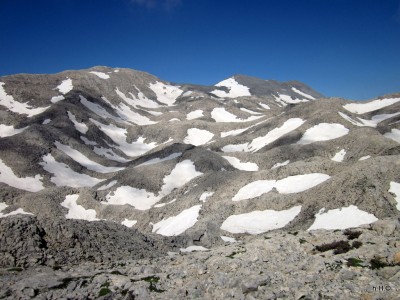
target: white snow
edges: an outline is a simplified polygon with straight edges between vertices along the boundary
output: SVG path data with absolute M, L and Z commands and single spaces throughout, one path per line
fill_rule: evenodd
M 297 175 L 284 178 L 280 180 L 258 180 L 250 183 L 241 188 L 238 192 L 232 199 L 234 201 L 239 201 L 243 200 L 250 199 L 261 196 L 262 194 L 270 192 L 275 187 L 278 193 L 285 194 L 298 193 L 312 188 L 322 183 L 330 178 L 330 176 L 326 174 L 318 173 L 311 173 L 309 174 Z
M 138 93 L 136 97 L 133 93 L 129 93 L 131 97 L 132 98 L 130 98 L 120 91 L 118 87 L 115 89 L 115 91 L 119 97 L 123 100 L 129 105 L 133 106 L 135 108 L 139 107 L 137 106 L 148 108 L 156 108 L 161 107 L 161 105 L 152 100 L 148 99 L 136 86 L 134 86 Z
M 229 153 L 234 152 L 238 152 L 247 151 L 248 147 L 248 143 L 244 143 L 242 144 L 235 144 L 227 145 L 221 148 L 223 152 Z
M 345 229 L 359 226 L 372 223 L 378 220 L 374 215 L 361 210 L 357 206 L 351 205 L 348 207 L 344 207 L 327 211 L 326 213 L 324 207 L 315 215 L 316 219 L 312 225 L 308 230 L 324 229 L 330 230 L 339 229 Z
M 280 167 L 288 165 L 290 162 L 290 160 L 286 160 L 286 161 L 279 163 L 274 164 L 271 168 L 271 169 L 275 169 Z
M 93 209 L 86 209 L 82 206 L 76 203 L 79 197 L 79 194 L 74 194 L 72 195 L 67 195 L 65 199 L 60 205 L 68 209 L 68 213 L 64 216 L 68 219 L 74 219 L 92 221 L 96 221 L 100 220 L 96 217 L 96 211 Z
M 163 112 L 159 112 L 155 111 L 145 110 L 146 112 L 150 114 L 155 116 L 159 116 L 163 114 Z
M 225 97 L 228 98 L 234 98 L 244 96 L 251 96 L 251 93 L 249 92 L 249 88 L 245 86 L 240 84 L 233 78 L 229 78 L 227 79 L 222 81 L 216 84 L 215 86 L 220 87 L 227 87 L 229 91 L 230 92 L 226 92 L 222 90 L 215 90 L 211 92 L 213 94 L 221 98 Z
M 199 118 L 203 116 L 203 110 L 197 110 L 193 111 L 187 114 L 187 120 L 191 120 Z
M 389 192 L 395 195 L 395 199 L 397 203 L 396 207 L 400 212 L 400 183 L 395 182 L 391 181 L 393 182 L 390 182 L 390 187 Z
M 44 125 L 49 124 L 51 121 L 52 120 L 48 118 L 46 119 L 41 123 Z
M 0 218 L 4 218 L 10 216 L 19 214 L 34 215 L 31 213 L 26 212 L 21 208 L 19 208 L 16 210 L 6 214 L 4 214 L 1 212 L 9 206 L 6 203 L 0 202 Z
M 289 223 L 300 213 L 301 209 L 301 205 L 299 205 L 286 210 L 278 211 L 273 210 L 255 211 L 248 213 L 230 216 L 221 224 L 221 229 L 231 233 L 241 233 L 258 234 L 272 230 L 284 227 Z
M 121 122 L 122 121 L 121 119 L 117 117 L 112 115 L 105 110 L 101 105 L 88 101 L 86 98 L 81 95 L 80 96 L 80 102 L 86 107 L 94 113 L 99 116 L 105 119 L 109 118 L 117 122 Z
M 60 95 L 52 97 L 50 101 L 53 103 L 56 103 L 65 99 L 64 96 Z
M 240 119 L 235 115 L 229 112 L 223 107 L 218 107 L 213 109 L 211 113 L 211 117 L 217 122 L 247 122 L 256 120 L 263 117 L 264 116 L 251 116 L 246 119 Z
M 372 157 L 369 155 L 365 156 L 364 156 L 360 158 L 359 157 L 359 161 L 367 160 L 368 159 Z
M 71 91 L 73 88 L 72 80 L 68 78 L 67 79 L 61 82 L 62 83 L 55 88 L 58 89 L 60 93 L 64 94 L 64 95 Z
M 174 86 L 162 83 L 157 81 L 156 83 L 150 83 L 149 87 L 156 95 L 158 101 L 165 104 L 169 106 L 173 105 L 178 97 L 184 92 L 180 88 L 180 86 Z
M 259 102 L 258 104 L 263 108 L 269 110 L 270 110 L 270 106 L 269 106 L 266 104 Z
M 318 173 L 310 173 L 312 174 L 307 174 L 291 176 L 285 178 L 277 181 L 275 186 L 278 192 L 282 194 L 286 194 L 297 193 L 305 191 L 314 187 L 322 183 L 330 178 L 330 176 L 326 174 Z
M 117 167 L 107 167 L 100 164 L 96 162 L 91 160 L 80 152 L 67 145 L 64 145 L 57 141 L 55 143 L 56 147 L 67 155 L 75 161 L 86 168 L 93 171 L 101 173 L 105 173 L 116 172 L 124 169 L 125 168 Z
M 49 180 L 54 183 L 58 186 L 83 187 L 90 187 L 95 185 L 105 180 L 104 179 L 100 180 L 101 179 L 94 178 L 85 174 L 81 174 L 74 171 L 67 165 L 56 161 L 50 153 L 42 157 L 43 161 L 44 162 L 38 163 L 43 166 L 44 170 L 55 175 Z
M 125 226 L 130 228 L 134 226 L 137 222 L 137 220 L 130 220 L 126 218 L 125 217 L 124 221 L 121 222 L 121 224 Z
M 118 181 L 116 180 L 114 180 L 112 181 L 107 184 L 103 185 L 96 190 L 105 190 L 110 188 L 116 184 L 117 184 Z
M 191 128 L 187 130 L 187 136 L 185 137 L 183 142 L 187 144 L 191 144 L 195 146 L 199 146 L 204 144 L 208 142 L 213 138 L 214 134 L 206 130 L 203 130 L 195 128 Z
M 400 143 L 400 130 L 398 129 L 394 129 L 394 128 L 389 132 L 385 133 L 384 136 L 393 140 L 399 143 Z
M 296 129 L 302 125 L 305 121 L 299 118 L 292 118 L 288 120 L 281 126 L 270 131 L 264 136 L 256 138 L 249 144 L 248 149 L 250 151 L 256 152 L 257 151 L 269 144 L 277 140 L 286 134 Z
M 193 92 L 191 91 L 187 91 L 183 93 L 182 96 L 186 97 L 191 95 Z
M 239 109 L 250 114 L 259 115 L 263 113 L 253 111 L 245 108 L 241 108 Z
M 361 127 L 370 127 L 375 128 L 381 122 L 391 118 L 400 114 L 400 112 L 391 114 L 382 114 L 373 116 L 370 120 L 363 119 L 359 117 L 357 117 L 358 121 L 345 114 L 339 111 L 339 115 L 346 120 L 352 123 L 353 125 Z
M 343 162 L 344 158 L 346 154 L 346 151 L 347 150 L 343 149 L 341 150 L 334 155 L 331 159 L 333 161 L 339 162 Z
M 201 207 L 201 205 L 196 205 L 192 207 L 183 211 L 177 215 L 163 220 L 153 225 L 152 232 L 162 235 L 167 236 L 176 236 L 182 233 L 193 226 L 194 226 L 197 221 Z
M 205 202 L 206 202 L 207 198 L 211 197 L 214 193 L 215 192 L 210 192 L 204 191 L 206 192 L 203 192 L 199 199 L 200 201 Z
M 253 198 L 258 197 L 265 193 L 267 193 L 272 190 L 275 186 L 277 181 L 273 180 L 258 180 L 248 184 L 241 188 L 238 192 L 232 199 L 234 201 L 239 201 Z
M 7 137 L 15 135 L 20 133 L 27 129 L 30 126 L 27 126 L 23 128 L 15 129 L 14 126 L 10 125 L 10 126 L 2 124 L 0 124 L 0 137 Z
M 157 122 L 152 121 L 147 117 L 140 114 L 136 112 L 132 111 L 130 107 L 123 103 L 120 103 L 118 107 L 113 106 L 118 115 L 124 120 L 130 123 L 132 123 L 140 126 L 156 124 Z
M 245 127 L 247 128 L 233 130 L 224 132 L 221 132 L 221 137 L 232 136 L 234 136 L 238 135 L 243 132 L 249 129 L 251 127 Z
M 109 79 L 110 77 L 109 75 L 102 72 L 92 71 L 90 72 L 88 72 L 95 75 L 102 79 Z
M 299 90 L 294 87 L 292 87 L 292 90 L 298 94 L 302 95 L 302 96 L 312 100 L 317 100 L 314 97 Z
M 19 101 L 14 100 L 13 96 L 7 94 L 3 86 L 5 84 L 4 82 L 0 82 L 0 105 L 5 107 L 11 111 L 20 114 L 25 114 L 29 117 L 39 114 L 43 112 L 49 108 L 49 106 L 45 107 L 32 108 L 29 104 L 25 103 L 17 102 Z
M 88 128 L 86 124 L 78 122 L 76 119 L 75 115 L 73 114 L 69 111 L 67 111 L 68 115 L 69 118 L 74 125 L 75 128 L 80 132 L 84 134 L 88 131 Z
M 168 121 L 172 122 L 177 121 L 181 121 L 181 120 L 177 118 L 173 118 Z
M 112 124 L 108 125 L 103 124 L 93 119 L 90 119 L 100 130 L 108 136 L 118 145 L 120 150 L 128 156 L 132 157 L 139 156 L 149 151 L 158 145 L 154 142 L 147 144 L 144 142 L 145 138 L 139 136 L 135 142 L 129 143 L 126 141 L 127 135 L 127 129 L 118 127 Z
M 209 251 L 209 249 L 202 246 L 198 246 L 194 245 L 192 246 L 190 246 L 186 248 L 180 248 L 180 252 L 186 252 L 203 251 Z
M 309 144 L 314 142 L 332 140 L 346 135 L 350 132 L 347 128 L 340 124 L 336 123 L 321 123 L 308 129 L 297 143 L 298 144 Z
M 400 101 L 400 98 L 385 98 L 385 99 L 378 100 L 380 99 L 364 103 L 352 103 L 344 105 L 343 107 L 347 110 L 353 113 L 360 114 L 362 114 L 380 109 L 391 105 L 396 103 Z
M 238 158 L 229 156 L 221 156 L 224 158 L 234 167 L 237 169 L 245 171 L 258 171 L 258 165 L 255 163 L 248 162 L 244 163 L 239 160 Z
M 114 193 L 110 193 L 106 196 L 107 202 L 103 204 L 121 205 L 128 204 L 139 210 L 145 210 L 150 209 L 153 205 L 159 201 L 165 196 L 169 194 L 173 189 L 181 187 L 194 178 L 203 174 L 202 172 L 197 172 L 192 161 L 188 160 L 184 160 L 176 165 L 169 175 L 165 176 L 163 180 L 164 184 L 157 196 L 153 193 L 147 191 L 143 189 L 139 189 L 128 186 L 119 186 Z
M 237 242 L 235 238 L 225 236 L 221 236 L 221 238 L 224 242 L 231 243 L 235 243 Z
M 182 155 L 182 153 L 180 152 L 176 153 L 173 153 L 163 158 L 154 158 L 147 161 L 136 166 L 136 167 L 140 166 L 156 164 L 162 162 L 174 159 Z
M 34 177 L 18 177 L 14 174 L 13 170 L 9 167 L 0 159 L 0 182 L 6 183 L 8 185 L 16 188 L 21 189 L 32 192 L 36 192 L 44 189 L 42 181 L 42 176 L 38 174 Z
M 153 206 L 155 208 L 159 208 L 163 207 L 168 204 L 174 203 L 176 200 L 176 198 L 174 198 L 174 199 L 166 203 L 160 203 Z

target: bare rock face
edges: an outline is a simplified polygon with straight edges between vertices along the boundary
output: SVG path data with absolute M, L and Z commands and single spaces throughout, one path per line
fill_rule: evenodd
M 280 82 L 236 75 L 211 86 L 171 83 L 146 73 L 122 68 L 95 67 L 86 70 L 70 71 L 49 75 L 17 75 L 0 77 L 0 255 L 1 279 L 0 298 L 95 298 L 111 299 L 224 298 L 268 299 L 287 298 L 375 298 L 383 285 L 388 298 L 395 294 L 399 278 L 400 128 L 400 94 L 387 95 L 365 102 L 325 97 L 305 84 L 296 81 Z

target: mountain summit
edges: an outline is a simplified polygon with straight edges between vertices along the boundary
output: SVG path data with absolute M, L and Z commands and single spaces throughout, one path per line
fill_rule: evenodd
M 371 280 L 352 283 L 359 297 L 371 282 L 390 284 L 399 278 L 398 222 L 400 206 L 400 93 L 364 102 L 355 102 L 337 98 L 326 98 L 310 87 L 297 81 L 281 82 L 237 75 L 210 86 L 171 83 L 144 72 L 120 68 L 95 67 L 90 69 L 47 75 L 19 74 L 0 78 L 0 266 L 26 268 L 25 272 L 8 274 L 0 280 L 7 286 L 0 294 L 0 298 L 29 294 L 56 298 L 60 295 L 97 297 L 100 290 L 121 298 L 123 294 L 147 298 L 173 298 L 177 295 L 216 298 L 242 297 L 251 292 L 257 297 L 266 298 L 273 289 L 275 297 L 317 297 L 318 293 L 309 283 L 324 280 L 330 292 L 346 278 L 356 278 L 358 273 L 341 262 L 351 261 L 368 269 L 366 276 Z M 372 272 L 378 262 L 394 267 L 384 275 Z M 282 289 L 282 283 L 302 285 L 303 294 Z M 339 241 L 323 258 L 319 253 L 333 241 Z M 96 273 L 102 264 L 108 264 L 102 280 Z M 39 265 L 47 281 L 32 273 Z M 357 235 L 358 243 L 348 242 L 346 235 Z M 210 289 L 206 289 L 203 274 L 210 278 Z M 207 251 L 189 256 L 183 253 L 201 250 Z M 80 264 L 75 274 L 68 266 Z M 267 270 L 275 270 L 276 283 Z M 277 260 L 271 266 L 269 256 Z M 290 281 L 286 276 L 298 274 Z M 298 280 L 308 278 L 307 284 Z

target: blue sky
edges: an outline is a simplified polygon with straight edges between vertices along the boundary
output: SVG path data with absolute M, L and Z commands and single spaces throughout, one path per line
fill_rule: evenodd
M 262 78 L 282 81 L 297 80 L 304 82 L 325 95 L 356 99 L 366 99 L 387 93 L 400 92 L 400 0 L 252 0 L 244 1 L 220 0 L 0 0 L 0 75 L 19 73 L 54 73 L 68 69 L 82 69 L 97 65 L 131 68 L 148 72 L 168 81 L 182 83 L 212 84 L 238 73 Z

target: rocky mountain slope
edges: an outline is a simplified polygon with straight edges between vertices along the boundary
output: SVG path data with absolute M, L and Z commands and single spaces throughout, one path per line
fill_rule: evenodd
M 185 297 L 227 298 L 231 297 L 282 298 L 318 297 L 319 280 L 333 280 L 324 293 L 332 298 L 346 278 L 369 278 L 363 283 L 358 281 L 350 291 L 358 298 L 373 291 L 373 286 L 382 282 L 398 282 L 400 242 L 398 233 L 400 200 L 400 94 L 389 95 L 365 102 L 354 102 L 337 98 L 327 98 L 300 82 L 280 82 L 236 75 L 213 86 L 179 85 L 164 81 L 147 73 L 121 68 L 94 67 L 86 70 L 64 72 L 52 75 L 14 75 L 0 78 L 0 266 L 4 267 L 0 284 L 4 285 L 2 297 L 11 297 L 16 293 L 23 297 L 37 296 L 59 298 L 68 288 L 72 298 L 78 298 L 79 292 L 96 298 L 101 285 L 107 283 L 105 297 L 173 298 L 178 286 Z M 316 246 L 343 239 L 343 230 L 361 226 L 361 246 L 352 247 L 342 254 L 320 254 Z M 290 288 L 290 278 L 283 279 L 292 272 L 308 280 L 303 294 L 287 292 L 283 287 Z M 31 271 L 40 265 L 41 271 L 54 279 L 54 287 L 63 291 L 60 295 L 47 286 L 38 284 Z M 246 253 L 230 267 L 224 259 L 232 253 Z M 392 270 L 385 275 L 375 272 L 375 259 L 386 266 L 376 269 Z M 124 267 L 111 277 L 116 261 L 122 262 Z M 175 254 L 187 251 L 208 249 L 204 254 Z M 350 258 L 362 260 L 361 267 L 348 264 Z M 321 278 L 307 278 L 309 272 L 322 273 Z M 79 277 L 89 284 L 86 291 L 78 281 Z M 185 272 L 174 277 L 171 270 L 176 268 Z M 315 260 L 316 270 L 304 266 Z M 221 270 L 211 270 L 214 259 Z M 246 279 L 252 279 L 253 287 L 247 287 Z M 69 266 L 81 264 L 74 272 Z M 394 285 L 388 295 L 396 295 Z M 96 281 L 101 272 L 104 282 Z M 14 272 L 15 268 L 27 269 L 22 272 Z M 25 284 L 32 277 L 32 285 Z

